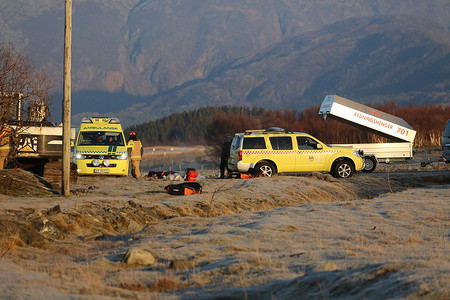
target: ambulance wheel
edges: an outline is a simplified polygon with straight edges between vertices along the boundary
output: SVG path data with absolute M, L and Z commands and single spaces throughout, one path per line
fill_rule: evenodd
M 257 164 L 254 169 L 254 173 L 259 173 L 264 177 L 271 177 L 276 174 L 276 170 L 272 163 L 268 162 L 261 162 Z
M 377 163 L 375 158 L 373 157 L 365 157 L 364 160 L 364 167 L 363 172 L 373 172 L 375 170 Z
M 352 163 L 350 161 L 346 160 L 341 160 L 334 164 L 333 172 L 333 176 L 337 178 L 348 178 L 352 176 L 354 172 L 354 167 Z

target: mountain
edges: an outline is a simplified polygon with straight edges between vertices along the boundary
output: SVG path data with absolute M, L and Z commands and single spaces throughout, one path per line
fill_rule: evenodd
M 131 106 L 119 114 L 122 120 L 143 119 L 149 116 L 162 117 L 157 114 L 195 109 L 207 103 L 214 106 L 227 105 L 260 106 L 269 109 L 280 109 L 289 108 L 301 110 L 307 107 L 320 104 L 325 94 L 337 94 L 362 102 L 380 103 L 394 100 L 399 104 L 409 104 L 426 105 L 431 103 L 442 104 L 450 104 L 450 32 L 438 24 L 426 20 L 412 19 L 407 16 L 349 19 L 318 30 L 287 39 L 273 46 L 213 70 L 207 78 L 186 83 L 182 86 L 153 97 L 146 103 Z
M 448 91 L 445 63 L 450 22 L 450 3 L 446 0 L 421 1 L 417 0 L 358 0 L 340 1 L 278 0 L 240 1 L 200 0 L 79 0 L 73 2 L 72 112 L 76 115 L 96 112 L 102 114 L 112 113 L 120 115 L 132 124 L 163 116 L 169 113 L 214 104 L 235 104 L 264 106 L 301 108 L 309 102 L 316 102 L 325 92 L 344 93 L 348 97 L 360 97 L 372 101 L 401 96 L 400 100 L 416 102 L 419 98 L 428 101 L 445 102 L 446 97 L 435 96 Z M 2 40 L 12 40 L 40 66 L 45 66 L 54 79 L 57 93 L 62 89 L 62 67 L 64 32 L 64 4 L 55 0 L 41 0 L 37 2 L 6 0 L 0 3 L 0 31 Z M 430 74 L 424 82 L 423 73 Z M 133 112 L 140 112 L 139 117 L 133 116 Z M 376 53 L 367 48 L 375 46 Z

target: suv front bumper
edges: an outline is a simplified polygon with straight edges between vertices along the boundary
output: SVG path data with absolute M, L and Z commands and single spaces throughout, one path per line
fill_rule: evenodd
M 365 160 L 366 159 L 362 158 L 359 160 L 354 160 L 355 167 L 355 171 L 359 171 L 358 172 L 364 169 L 365 164 Z

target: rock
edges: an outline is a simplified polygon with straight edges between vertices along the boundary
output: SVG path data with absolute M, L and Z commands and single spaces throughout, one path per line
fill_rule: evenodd
M 318 172 L 314 172 L 306 176 L 311 177 L 321 180 L 331 182 L 338 182 L 340 181 L 329 174 L 326 174 Z
M 61 210 L 60 205 L 58 205 L 54 206 L 53 208 L 51 208 L 47 211 L 47 215 L 53 215 L 61 213 Z
M 315 268 L 316 271 L 334 271 L 338 269 L 337 265 L 333 262 L 334 261 L 329 260 L 323 265 L 321 265 Z
M 172 260 L 169 265 L 169 268 L 172 269 L 186 269 L 191 268 L 196 266 L 196 265 L 195 261 L 191 260 L 187 260 L 180 259 L 176 260 Z
M 127 228 L 127 232 L 133 233 L 141 231 L 144 226 L 143 226 L 137 222 L 131 219 L 130 218 L 128 224 Z
M 143 249 L 133 248 L 135 249 L 129 249 L 125 254 L 122 260 L 125 263 L 129 265 L 149 265 L 154 264 L 156 260 L 150 252 L 149 250 Z
M 131 207 L 138 208 L 142 208 L 142 205 L 138 204 L 132 200 L 129 200 L 128 203 Z
M 56 226 L 51 222 L 47 220 L 44 220 L 44 224 L 43 225 L 41 229 L 40 227 L 39 233 L 46 237 L 53 238 L 62 239 L 64 236 L 59 228 Z
M 45 224 L 48 220 L 41 217 L 38 217 L 31 219 L 30 222 L 33 227 L 34 228 L 39 232 L 44 226 Z
M 35 247 L 44 247 L 46 242 L 43 236 L 32 226 L 26 221 L 19 219 L 21 218 L 15 219 L 10 216 L 0 216 L 0 235 L 4 241 L 11 239 L 17 240 L 16 244 L 19 245 L 23 244 L 28 245 Z

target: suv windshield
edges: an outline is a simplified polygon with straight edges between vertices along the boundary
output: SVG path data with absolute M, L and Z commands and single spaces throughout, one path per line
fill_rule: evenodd
M 112 145 L 117 146 L 125 146 L 123 137 L 120 132 L 96 131 L 84 131 L 80 133 L 77 145 L 82 146 L 89 146 L 91 145 L 106 146 Z

